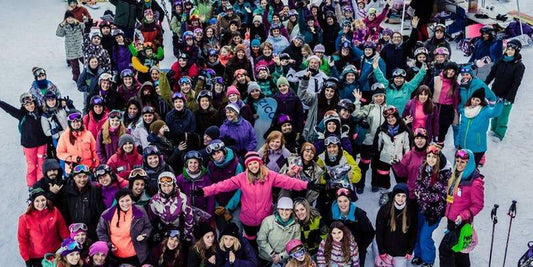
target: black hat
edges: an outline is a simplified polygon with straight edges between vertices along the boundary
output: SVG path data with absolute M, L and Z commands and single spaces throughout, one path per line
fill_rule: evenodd
M 235 223 L 230 223 L 226 225 L 226 226 L 221 233 L 221 236 L 228 235 L 228 236 L 232 236 L 238 238 L 240 237 L 239 229 Z
M 392 192 L 392 196 L 394 196 L 399 193 L 403 193 L 407 195 L 408 197 L 409 193 L 409 190 L 407 184 L 403 183 L 399 183 L 395 185 Z
M 64 15 L 64 19 L 68 19 L 66 18 L 71 17 L 75 18 L 74 13 L 71 11 L 66 11 Z
M 482 88 L 480 89 L 479 89 L 473 92 L 473 93 L 470 98 L 478 98 L 482 100 L 482 102 L 485 98 L 485 93 L 483 88 Z
M 459 67 L 460 66 L 456 65 L 458 64 L 452 61 L 447 62 L 444 66 L 444 70 L 451 69 L 455 70 L 456 74 L 458 73 Z
M 204 235 L 210 232 L 216 233 L 215 232 L 212 227 L 208 224 L 204 222 L 200 222 L 194 230 L 194 235 L 196 240 L 197 240 L 201 239 Z
M 130 195 L 128 196 L 132 197 L 132 193 L 130 189 L 128 188 L 123 188 L 116 192 L 114 197 L 117 203 L 118 203 L 121 198 L 127 195 Z
M 209 137 L 214 140 L 220 138 L 220 128 L 214 125 L 209 127 L 205 130 L 204 135 L 210 136 Z
M 32 188 L 30 194 L 30 199 L 32 203 L 37 197 L 42 195 L 45 196 L 45 191 L 40 187 L 36 187 L 38 188 Z

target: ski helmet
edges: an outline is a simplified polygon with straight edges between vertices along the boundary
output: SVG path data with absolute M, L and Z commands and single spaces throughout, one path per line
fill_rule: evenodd
M 182 38 L 184 40 L 188 39 L 186 38 L 192 38 L 190 39 L 194 38 L 194 33 L 191 31 L 187 31 L 183 33 Z
M 38 67 L 33 67 L 32 70 L 32 74 L 33 74 L 35 79 L 37 79 L 39 75 L 43 74 L 46 75 L 46 72 L 44 68 Z
M 406 78 L 407 74 L 405 70 L 401 68 L 398 68 L 394 69 L 391 76 L 393 77 L 391 78 L 401 77 Z
M 303 244 L 301 240 L 297 239 L 292 239 L 286 244 L 285 249 L 288 254 L 294 249 L 300 246 L 303 246 Z
M 166 172 L 162 172 L 158 177 L 158 186 L 162 196 L 166 198 L 170 197 L 170 196 L 174 195 L 177 190 L 176 182 L 176 178 L 174 174 L 173 173 L 169 171 L 164 171 Z M 172 184 L 173 186 L 173 188 L 171 192 L 167 194 L 167 193 L 162 192 L 161 187 L 162 184 Z
M 203 90 L 201 91 L 200 91 L 197 97 L 197 102 L 200 102 L 200 99 L 204 97 L 209 98 L 207 99 L 212 100 L 213 96 L 211 91 L 207 90 Z
M 36 99 L 35 96 L 28 92 L 26 92 L 20 95 L 19 100 L 22 106 L 28 103 L 33 102 L 35 103 Z
M 190 150 L 192 151 L 187 152 L 184 157 L 184 162 L 186 162 L 191 159 L 197 159 L 201 164 L 202 162 L 203 158 L 199 152 L 194 150 Z
M 91 97 L 90 101 L 90 105 L 93 106 L 98 105 L 103 106 L 104 104 L 104 100 L 100 95 L 96 95 L 92 97 Z
M 101 84 L 102 81 L 109 81 L 111 83 L 113 82 L 112 79 L 113 78 L 111 74 L 107 73 L 102 73 L 99 77 L 98 84 Z
M 131 77 L 133 78 L 135 74 L 131 69 L 125 69 L 121 71 L 120 75 L 121 79 L 124 79 L 126 77 Z
M 507 48 L 511 48 L 515 49 L 516 53 L 520 52 L 522 45 L 520 41 L 515 39 L 511 39 L 513 40 L 508 41 L 506 45 Z
M 427 57 L 429 53 L 428 50 L 424 47 L 420 47 L 418 48 L 414 51 L 414 53 L 415 59 L 418 55 L 422 54 L 426 55 Z
M 123 36 L 124 36 L 124 32 L 120 29 L 115 29 L 113 32 L 113 37 L 120 36 L 118 35 Z
M 355 106 L 351 100 L 347 99 L 343 99 L 341 100 L 340 100 L 337 106 L 337 110 L 339 111 L 342 109 L 343 109 L 347 110 L 350 114 L 355 110 Z
M 99 177 L 105 175 L 105 174 L 109 174 L 112 180 L 112 181 L 116 180 L 116 176 L 114 175 L 110 166 L 106 164 L 101 164 L 99 165 L 98 165 L 93 173 L 93 176 L 94 180 L 98 181 Z
M 210 155 L 214 154 L 217 151 L 221 151 L 225 152 L 225 146 L 224 142 L 218 139 L 214 139 L 216 140 L 212 140 L 208 146 L 206 148 L 206 152 Z
M 481 35 L 482 35 L 486 33 L 487 34 L 491 37 L 493 37 L 495 33 L 495 32 L 494 28 L 490 25 L 487 25 L 483 26 L 480 30 Z

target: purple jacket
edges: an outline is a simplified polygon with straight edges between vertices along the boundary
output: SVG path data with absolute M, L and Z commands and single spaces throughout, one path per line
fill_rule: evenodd
M 426 129 L 428 133 L 428 140 L 433 140 L 433 139 L 437 134 L 438 136 L 439 129 L 438 112 L 436 112 L 436 107 L 434 106 L 433 112 L 428 115 L 424 115 L 426 116 L 425 123 Z M 404 118 L 410 115 L 414 118 L 415 117 L 416 105 L 416 99 L 412 99 L 408 101 L 407 105 L 406 105 L 402 114 L 402 118 Z M 416 129 L 411 129 L 414 130 Z
M 220 128 L 220 138 L 229 137 L 235 141 L 235 147 L 239 150 L 235 153 L 244 155 L 246 152 L 255 150 L 257 145 L 255 131 L 251 124 L 240 116 L 237 122 L 231 122 L 226 120 Z
M 102 130 L 99 131 L 96 141 L 97 146 L 96 147 L 96 151 L 99 158 L 100 163 L 107 163 L 108 159 L 114 154 L 116 153 L 119 147 L 118 142 L 119 144 L 119 128 L 118 128 L 114 131 L 110 131 L 111 144 L 103 144 L 102 141 Z
M 118 72 L 118 73 L 127 68 L 132 69 L 132 55 L 130 51 L 126 45 L 118 45 L 114 47 L 113 48 L 112 53 L 111 58 L 112 56 L 113 70 L 119 71 Z
M 207 174 L 205 169 L 202 169 L 202 175 L 195 180 L 192 179 L 184 169 L 182 174 L 177 177 L 177 183 L 180 188 L 180 190 L 188 196 L 190 200 L 190 205 L 196 207 L 205 211 L 210 214 L 213 214 L 214 211 L 215 201 L 214 197 L 193 196 L 193 191 L 198 189 L 203 188 L 212 184 L 210 178 Z
M 130 234 L 133 245 L 138 258 L 139 262 L 144 263 L 149 258 L 148 238 L 145 238 L 142 242 L 137 241 L 137 237 L 142 234 L 149 237 L 152 231 L 152 226 L 148 217 L 145 210 L 141 207 L 133 204 L 132 209 L 133 216 L 131 224 Z M 110 208 L 103 212 L 101 216 L 98 224 L 97 231 L 98 239 L 107 243 L 111 242 L 111 235 L 114 233 L 110 233 L 110 223 L 113 217 L 117 210 L 117 206 Z
M 112 206 L 114 199 L 115 193 L 120 189 L 118 185 L 119 184 L 115 182 L 108 186 L 103 187 L 102 185 L 101 189 L 102 197 L 105 208 L 109 208 Z
M 397 163 L 392 165 L 393 168 L 396 174 L 401 177 L 407 177 L 407 183 L 410 194 L 409 195 L 410 199 L 415 199 L 415 195 L 413 194 L 415 187 L 415 182 L 418 175 L 418 171 L 424 160 L 426 156 L 425 149 L 421 151 L 417 151 L 415 146 L 404 155 L 401 161 Z

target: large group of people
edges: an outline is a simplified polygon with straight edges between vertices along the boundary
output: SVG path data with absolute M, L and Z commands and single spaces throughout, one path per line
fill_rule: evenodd
M 450 60 L 451 51 L 446 25 L 432 20 L 430 16 L 412 17 L 409 37 L 383 26 L 402 11 L 392 0 L 321 1 L 176 0 L 161 7 L 157 1 L 109 0 L 115 7 L 98 20 L 76 0 L 67 0 L 67 9 L 55 35 L 65 39 L 66 59 L 84 103 L 75 103 L 51 81 L 44 67 L 34 67 L 31 88 L 20 96 L 20 106 L 0 101 L 0 107 L 19 121 L 20 139 L 27 165 L 26 182 L 29 191 L 28 210 L 19 218 L 18 233 L 20 255 L 28 266 L 364 266 L 367 260 L 378 266 L 434 266 L 470 266 L 468 250 L 452 249 L 458 241 L 452 237 L 482 210 L 484 203 L 484 177 L 480 172 L 489 140 L 500 142 L 506 135 L 510 112 L 525 70 L 520 54 L 521 43 L 512 39 L 502 46 L 502 36 L 490 25 L 483 26 L 470 58 L 458 63 Z M 369 218 L 356 200 L 381 193 L 376 218 Z M 447 232 L 437 250 L 432 233 L 441 223 L 446 224 Z M 424 0 L 411 1 L 416 14 L 426 13 Z M 455 146 L 455 155 L 448 159 L 442 151 L 445 144 Z M 173 38 L 164 42 L 163 23 L 168 23 Z M 164 57 L 176 57 L 172 66 L 159 66 Z M 378 251 L 371 252 L 374 241 Z

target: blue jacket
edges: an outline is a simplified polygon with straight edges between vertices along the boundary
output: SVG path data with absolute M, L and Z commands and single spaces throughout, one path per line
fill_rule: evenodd
M 377 82 L 373 74 L 373 57 L 369 58 L 365 57 L 363 51 L 357 47 L 352 45 L 352 50 L 357 58 L 360 58 L 361 65 L 360 66 L 360 73 L 359 82 L 361 86 L 361 91 L 370 91 L 371 85 L 376 82 Z M 385 62 L 382 58 L 379 58 L 379 68 L 383 74 L 387 70 Z
M 498 99 L 497 98 L 493 91 L 489 88 L 487 84 L 485 83 L 480 79 L 476 77 L 474 77 L 467 88 L 462 85 L 460 87 L 460 92 L 459 90 L 460 97 L 459 104 L 459 108 L 464 108 L 464 106 L 467 100 L 471 97 L 473 93 L 479 89 L 483 88 L 484 89 L 485 97 L 490 101 L 495 101 Z
M 239 151 L 236 151 L 237 154 L 242 155 L 249 151 L 255 151 L 257 144 L 256 138 L 255 131 L 251 124 L 247 121 L 241 117 L 239 117 L 238 122 L 233 122 L 226 119 L 220 128 L 220 138 L 228 137 L 232 139 L 236 142 L 234 147 Z
M 186 108 L 182 112 L 178 112 L 175 108 L 167 114 L 165 121 L 170 130 L 171 133 L 180 135 L 186 132 L 190 132 L 191 133 L 196 131 L 196 120 L 193 112 Z
M 503 108 L 503 102 L 499 102 L 493 106 L 486 106 L 482 108 L 478 115 L 469 118 L 465 116 L 465 109 L 460 109 L 461 118 L 458 135 L 458 144 L 461 148 L 470 150 L 475 153 L 487 151 L 487 134 L 490 118 L 496 117 L 500 115 Z
M 486 56 L 490 56 L 492 62 L 496 62 L 502 58 L 503 54 L 503 47 L 502 40 L 484 41 L 480 38 L 475 44 L 472 55 L 469 62 L 473 62 L 482 58 Z
M 391 105 L 397 108 L 400 114 L 402 114 L 405 107 L 410 98 L 412 92 L 417 89 L 419 85 L 422 81 L 426 74 L 426 70 L 422 67 L 420 70 L 411 81 L 405 81 L 401 87 L 402 88 L 396 88 L 396 86 L 393 82 L 389 82 L 383 75 L 383 72 L 378 68 L 374 69 L 374 74 L 378 82 L 384 84 L 386 89 L 387 105 Z

